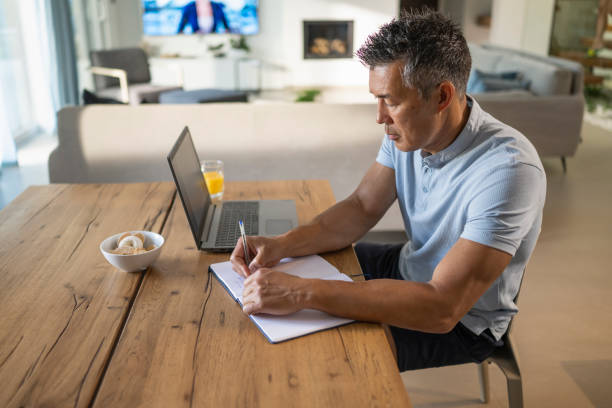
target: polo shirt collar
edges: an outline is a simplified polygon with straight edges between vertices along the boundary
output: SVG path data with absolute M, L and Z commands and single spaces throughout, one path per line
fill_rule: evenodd
M 472 107 L 466 124 L 460 133 L 452 143 L 443 150 L 435 154 L 430 155 L 422 150 L 419 151 L 423 161 L 423 165 L 431 167 L 441 167 L 462 153 L 470 146 L 476 137 L 479 119 L 481 116 L 481 109 L 477 102 L 467 95 L 467 105 Z

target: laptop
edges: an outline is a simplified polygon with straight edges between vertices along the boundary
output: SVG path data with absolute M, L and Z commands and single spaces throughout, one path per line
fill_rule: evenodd
M 272 236 L 282 234 L 298 226 L 296 207 L 294 200 L 224 201 L 218 204 L 213 204 L 201 171 L 199 158 L 188 128 L 185 126 L 168 156 L 168 162 L 191 229 L 198 249 L 200 250 L 226 252 L 232 251 L 240 235 L 238 221 L 243 219 L 246 235 L 253 235 Z

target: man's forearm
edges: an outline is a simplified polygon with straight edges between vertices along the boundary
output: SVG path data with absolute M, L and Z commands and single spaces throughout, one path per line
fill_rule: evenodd
M 395 185 L 395 174 L 394 170 L 375 162 L 368 170 L 354 193 L 322 213 L 307 225 L 299 227 L 277 238 L 283 256 L 300 256 L 336 250 L 346 247 L 360 238 L 382 217 L 397 197 Z
M 307 292 L 303 297 L 303 307 L 319 310 L 338 316 L 358 320 L 384 323 L 399 327 L 434 333 L 444 333 L 450 331 L 457 322 L 459 317 L 455 313 L 454 305 L 445 300 L 445 295 L 430 283 L 424 283 L 383 279 L 360 282 L 349 282 L 312 279 L 307 286 Z
M 345 247 L 353 243 L 366 233 L 378 220 L 379 216 L 370 214 L 365 211 L 356 197 L 352 196 L 331 207 L 319 215 L 310 223 L 292 230 L 278 238 L 286 251 L 286 256 L 301 256 L 337 250 Z

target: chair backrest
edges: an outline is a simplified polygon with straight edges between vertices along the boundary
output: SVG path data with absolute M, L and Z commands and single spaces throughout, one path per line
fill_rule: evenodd
M 143 83 L 147 83 L 151 81 L 151 77 L 148 63 L 148 59 L 143 49 L 136 47 L 134 48 L 128 48 L 92 51 L 90 53 L 90 58 L 92 66 L 98 66 L 108 68 L 116 68 L 125 70 L 127 73 L 128 84 Z M 94 75 L 94 83 L 96 90 L 101 90 L 106 88 L 119 86 L 119 80 L 111 77 L 98 75 Z

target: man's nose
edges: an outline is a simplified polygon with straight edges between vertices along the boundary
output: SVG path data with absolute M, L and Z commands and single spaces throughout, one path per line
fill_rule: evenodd
M 376 122 L 379 124 L 389 124 L 390 118 L 383 103 L 383 101 L 379 100 L 378 102 L 377 111 Z

